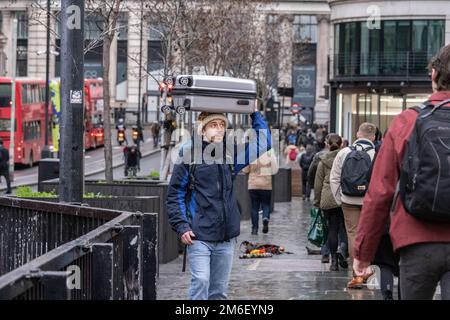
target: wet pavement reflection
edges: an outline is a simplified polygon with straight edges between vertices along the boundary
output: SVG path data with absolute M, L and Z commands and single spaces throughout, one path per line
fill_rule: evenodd
M 229 299 L 258 300 L 262 299 L 287 300 L 291 299 L 310 300 L 375 300 L 382 299 L 380 291 L 376 288 L 376 284 L 362 289 L 347 289 L 346 284 L 351 278 L 350 268 L 337 271 L 329 271 L 330 264 L 321 263 L 321 255 L 308 255 L 305 247 L 319 249 L 307 242 L 307 234 L 309 226 L 309 219 L 312 202 L 304 201 L 300 198 L 294 197 L 291 203 L 275 203 L 275 210 L 271 215 L 269 233 L 263 235 L 261 226 L 258 235 L 251 235 L 251 220 L 241 221 L 241 234 L 238 239 L 238 245 L 236 249 L 232 273 L 229 286 Z M 158 282 L 158 299 L 187 299 L 190 276 L 189 272 L 182 273 L 182 254 L 177 259 L 169 263 L 160 265 L 160 274 Z M 274 256 L 270 258 L 248 259 L 239 259 L 239 244 L 244 240 L 269 243 L 283 246 L 294 254 L 285 254 Z M 394 296 L 397 300 L 397 279 L 394 281 Z

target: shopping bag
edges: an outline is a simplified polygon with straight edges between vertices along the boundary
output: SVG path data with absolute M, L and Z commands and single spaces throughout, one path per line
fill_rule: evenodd
M 310 228 L 308 234 L 308 241 L 317 246 L 320 247 L 324 245 L 327 239 L 328 228 L 327 223 L 322 211 L 318 208 L 311 208 L 311 219 Z

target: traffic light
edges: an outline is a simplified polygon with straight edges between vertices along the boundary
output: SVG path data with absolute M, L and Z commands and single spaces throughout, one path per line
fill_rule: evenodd
M 172 90 L 174 86 L 173 83 L 169 83 L 168 85 L 167 83 L 167 97 L 171 99 L 172 99 Z
M 159 88 L 161 96 L 162 97 L 166 87 L 166 84 L 163 82 L 161 82 L 159 86 Z

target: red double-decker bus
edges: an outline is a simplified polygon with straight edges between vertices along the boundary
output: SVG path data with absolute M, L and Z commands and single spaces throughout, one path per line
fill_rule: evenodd
M 41 156 L 41 151 L 44 146 L 45 142 L 45 81 L 37 79 L 25 78 L 16 78 L 15 87 L 15 96 L 16 106 L 15 110 L 14 161 L 16 163 L 32 166 L 34 162 L 40 160 Z M 4 147 L 9 150 L 10 142 L 11 114 L 11 108 L 12 102 L 11 96 L 13 84 L 11 78 L 0 78 L 0 137 L 4 142 Z
M 16 78 L 15 86 L 15 94 L 16 106 L 15 110 L 14 163 L 32 166 L 34 162 L 41 160 L 41 152 L 45 144 L 45 80 L 26 78 Z M 85 80 L 85 149 L 95 148 L 104 144 L 103 115 L 102 80 L 93 79 Z M 4 142 L 4 147 L 9 150 L 10 140 L 11 116 L 11 104 L 12 82 L 11 78 L 4 78 L 0 77 L 0 137 Z M 48 126 L 49 144 L 52 145 L 52 111 L 51 104 L 49 104 L 49 119 Z
M 95 148 L 104 145 L 103 109 L 103 81 L 100 79 L 85 79 L 84 83 L 85 99 L 85 149 Z

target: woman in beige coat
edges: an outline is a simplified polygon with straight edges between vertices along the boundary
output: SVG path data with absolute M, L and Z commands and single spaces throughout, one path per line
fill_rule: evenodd
M 259 210 L 262 209 L 263 213 L 263 233 L 267 233 L 270 219 L 270 208 L 272 192 L 272 175 L 276 174 L 278 170 L 278 164 L 272 149 L 264 154 L 251 164 L 242 170 L 244 171 L 242 172 L 249 173 L 248 187 L 252 205 L 251 215 L 252 221 L 252 234 L 255 235 L 258 233 L 259 217 Z

